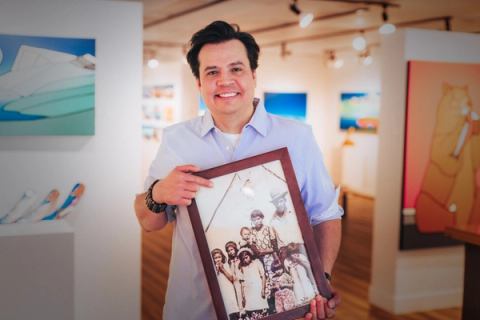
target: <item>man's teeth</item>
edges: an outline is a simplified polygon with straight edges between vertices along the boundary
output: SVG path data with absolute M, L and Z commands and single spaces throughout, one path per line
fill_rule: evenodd
M 236 93 L 223 93 L 218 95 L 221 97 L 224 98 L 232 97 L 238 94 Z

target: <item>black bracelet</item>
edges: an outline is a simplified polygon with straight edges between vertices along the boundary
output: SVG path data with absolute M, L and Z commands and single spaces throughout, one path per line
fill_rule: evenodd
M 145 202 L 148 209 L 153 212 L 156 213 L 160 213 L 165 211 L 168 205 L 165 203 L 159 203 L 154 200 L 152 195 L 153 189 L 156 183 L 160 181 L 159 179 L 156 179 L 149 188 L 145 198 Z

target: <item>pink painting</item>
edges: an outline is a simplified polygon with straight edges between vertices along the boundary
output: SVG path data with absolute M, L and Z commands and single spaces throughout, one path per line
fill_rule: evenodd
M 403 206 L 403 225 L 415 225 L 418 232 L 425 234 L 442 233 L 446 226 L 457 224 L 480 223 L 480 64 L 469 64 L 415 61 L 409 61 L 407 109 L 406 119 Z

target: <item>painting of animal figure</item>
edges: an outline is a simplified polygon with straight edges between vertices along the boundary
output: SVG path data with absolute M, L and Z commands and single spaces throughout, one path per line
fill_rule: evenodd
M 480 80 L 480 65 L 416 61 L 410 61 L 408 67 L 408 90 L 405 135 L 404 174 L 402 208 L 401 248 L 405 249 L 455 244 L 444 237 L 443 232 L 447 226 L 480 223 Z

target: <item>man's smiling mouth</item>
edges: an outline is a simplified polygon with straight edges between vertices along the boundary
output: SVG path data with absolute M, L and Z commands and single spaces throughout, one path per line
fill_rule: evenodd
M 228 92 L 226 93 L 221 93 L 216 95 L 217 97 L 226 98 L 233 97 L 239 94 L 240 93 L 234 92 Z

